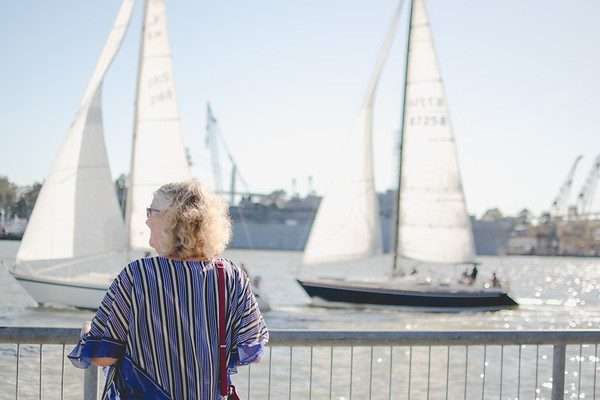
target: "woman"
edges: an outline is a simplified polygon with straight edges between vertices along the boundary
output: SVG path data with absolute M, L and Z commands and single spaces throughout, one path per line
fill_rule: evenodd
M 150 245 L 159 255 L 133 261 L 122 270 L 109 289 L 92 321 L 89 330 L 69 356 L 76 367 L 85 368 L 91 364 L 109 367 L 103 398 L 128 398 L 193 399 L 220 399 L 219 382 L 218 282 L 216 263 L 225 266 L 226 300 L 226 340 L 231 373 L 237 365 L 247 364 L 258 360 L 268 339 L 268 332 L 245 273 L 234 263 L 220 256 L 229 240 L 231 228 L 226 205 L 221 199 L 205 190 L 196 181 L 164 185 L 155 192 L 153 200 L 147 211 L 147 224 L 150 229 Z

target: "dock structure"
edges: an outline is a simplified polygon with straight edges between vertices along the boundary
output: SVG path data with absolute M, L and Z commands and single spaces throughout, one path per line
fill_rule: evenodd
M 516 225 L 507 242 L 507 253 L 513 255 L 563 256 L 594 257 L 600 255 L 600 214 L 596 213 L 582 215 L 578 215 L 574 212 L 567 217 L 553 217 L 548 213 L 533 223 L 522 223 Z
M 261 363 L 240 368 L 233 380 L 245 399 L 484 399 L 524 398 L 537 399 L 596 398 L 599 330 L 508 331 L 345 331 L 323 330 L 272 330 L 270 343 Z M 0 398 L 48 398 L 98 400 L 103 377 L 95 367 L 82 372 L 69 365 L 66 354 L 79 337 L 79 329 L 60 328 L 0 327 Z

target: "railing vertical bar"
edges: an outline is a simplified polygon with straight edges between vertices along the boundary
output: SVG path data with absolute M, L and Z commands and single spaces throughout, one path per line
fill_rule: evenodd
M 392 400 L 392 385 L 393 365 L 393 346 L 390 346 L 390 351 L 389 368 L 389 372 L 388 387 L 389 395 L 388 400 Z
M 309 378 L 309 400 L 313 399 L 312 398 L 312 389 L 313 369 L 313 346 L 310 346 L 310 359 Z
M 487 351 L 487 345 L 484 345 L 483 362 L 483 373 L 482 388 L 482 392 L 481 399 L 483 400 L 485 397 L 485 393 L 486 375 Z
M 43 360 L 42 353 L 42 344 L 40 344 L 39 347 L 39 399 L 41 400 L 42 396 L 42 364 Z
M 330 346 L 330 359 L 329 378 L 329 399 L 331 400 L 332 398 L 332 393 L 333 373 L 333 346 Z
M 520 394 L 521 376 L 521 367 L 522 345 L 519 345 L 518 350 L 518 366 L 517 386 L 517 398 L 520 398 Z
M 447 351 L 446 370 L 446 391 L 445 400 L 448 400 L 449 392 L 449 378 L 450 358 L 450 346 L 447 346 Z
M 84 371 L 84 400 L 97 400 L 98 384 L 98 368 L 93 365 L 89 367 Z
M 61 368 L 61 400 L 65 399 L 64 398 L 64 381 L 65 361 L 65 344 L 63 344 L 62 347 L 62 356 L 61 361 L 62 359 Z
M 372 389 L 373 369 L 373 346 L 371 346 L 370 349 L 370 353 L 369 372 L 369 400 L 373 399 L 372 398 Z
M 19 369 L 20 349 L 20 344 L 17 344 L 16 359 L 16 368 L 15 395 L 15 399 L 18 399 L 19 379 Z
M 468 369 L 469 349 L 469 345 L 466 345 L 465 348 L 465 370 L 464 389 L 464 400 L 468 399 L 467 398 L 467 394 L 468 376 Z
M 250 399 L 251 389 L 251 368 L 252 364 L 248 364 L 248 368 L 247 387 L 247 398 Z
M 293 356 L 293 349 L 291 345 L 289 348 L 289 356 L 290 360 L 289 367 L 289 385 L 288 400 L 291 400 L 292 394 L 292 376 Z
M 593 387 L 593 400 L 597 399 L 596 398 L 596 384 L 597 368 L 598 350 L 598 346 L 599 345 L 595 344 L 594 361 L 594 368 Z
M 503 365 L 504 349 L 504 345 L 501 345 L 501 349 L 500 366 L 500 380 L 499 385 L 500 383 L 499 394 L 499 400 L 502 400 L 503 382 Z
M 578 381 L 577 394 L 577 398 L 580 398 L 581 388 L 581 379 L 582 359 L 582 344 L 580 344 L 579 347 L 579 352 L 578 363 L 579 361 L 578 368 Z
M 539 389 L 538 386 L 538 381 L 539 361 L 539 345 L 536 345 L 536 357 L 535 376 L 535 400 L 539 399 L 538 398 Z
M 269 364 L 268 369 L 269 367 L 268 378 L 268 400 L 272 399 L 271 398 L 271 387 L 272 367 L 272 348 L 273 347 L 269 346 Z
M 410 400 L 411 396 L 411 392 L 412 374 L 412 346 L 409 346 L 409 362 L 408 381 L 408 397 L 406 397 Z
M 350 375 L 349 400 L 352 400 L 353 379 L 353 360 L 354 346 L 350 346 Z
M 431 368 L 431 346 L 428 346 L 428 354 L 427 373 L 427 400 L 431 399 L 430 398 L 430 388 Z
M 553 361 L 552 384 L 552 400 L 563 400 L 564 398 L 565 369 L 566 345 L 562 344 L 555 344 L 553 347 Z

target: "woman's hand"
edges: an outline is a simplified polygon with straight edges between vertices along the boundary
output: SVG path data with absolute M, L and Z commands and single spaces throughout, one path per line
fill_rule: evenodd
M 107 367 L 112 365 L 116 363 L 118 360 L 117 358 L 107 357 L 97 357 L 91 359 L 92 364 L 93 364 L 100 367 Z
M 85 321 L 81 329 L 81 333 L 80 336 L 82 337 L 88 334 L 88 333 L 91 329 L 91 321 Z

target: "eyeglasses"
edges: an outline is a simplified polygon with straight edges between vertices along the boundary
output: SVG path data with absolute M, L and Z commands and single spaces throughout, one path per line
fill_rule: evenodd
M 150 218 L 153 212 L 157 213 L 161 212 L 161 210 L 153 208 L 146 208 L 146 214 L 147 218 Z

